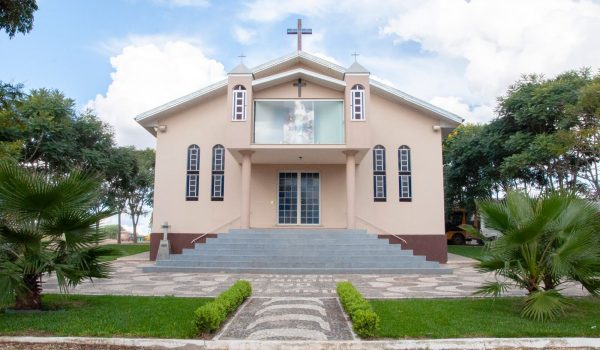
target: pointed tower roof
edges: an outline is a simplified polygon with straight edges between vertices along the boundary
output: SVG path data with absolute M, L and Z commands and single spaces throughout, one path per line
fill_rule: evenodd
M 248 68 L 242 63 L 239 63 L 238 65 L 231 70 L 228 74 L 252 74 L 252 71 Z
M 345 73 L 370 73 L 369 71 L 357 62 L 356 61 L 347 69 L 346 69 Z

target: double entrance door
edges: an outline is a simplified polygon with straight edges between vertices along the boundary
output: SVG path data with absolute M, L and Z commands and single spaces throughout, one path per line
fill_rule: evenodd
M 278 176 L 278 224 L 287 225 L 316 225 L 320 224 L 320 174 L 316 172 L 280 172 Z

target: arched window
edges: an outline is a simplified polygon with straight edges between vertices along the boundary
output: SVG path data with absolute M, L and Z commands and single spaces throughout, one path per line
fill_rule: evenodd
M 386 201 L 386 169 L 385 148 L 380 145 L 376 145 L 373 150 L 373 169 L 374 201 Z
M 233 89 L 232 113 L 232 121 L 246 121 L 246 90 L 244 86 L 240 85 L 236 85 Z
M 224 172 L 225 150 L 222 145 L 218 144 L 213 147 L 212 162 L 212 170 L 211 193 L 211 201 L 222 201 L 224 197 Z
M 360 121 L 365 120 L 364 104 L 364 86 L 357 84 L 352 87 L 351 92 L 352 104 L 351 102 L 352 110 L 352 115 L 351 119 L 355 121 Z
M 191 201 L 198 201 L 198 194 L 200 155 L 200 148 L 195 144 L 188 147 L 187 152 L 187 160 L 186 183 L 186 200 Z
M 410 202 L 412 199 L 412 186 L 411 163 L 411 151 L 409 147 L 405 145 L 398 147 L 398 165 L 399 187 L 399 200 L 402 202 Z

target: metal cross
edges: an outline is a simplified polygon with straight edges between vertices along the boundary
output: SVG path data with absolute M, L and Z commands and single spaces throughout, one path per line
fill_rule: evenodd
M 355 52 L 351 55 L 354 56 L 354 60 L 356 63 L 357 57 L 358 55 L 359 57 L 359 54 Z
M 295 85 L 298 89 L 298 97 L 301 97 L 301 88 L 306 86 L 306 83 L 302 82 L 302 79 L 298 79 L 296 83 L 293 84 L 294 87 Z
M 243 53 L 238 56 L 236 56 L 240 58 L 240 63 L 243 63 L 243 59 L 246 57 Z
M 298 51 L 302 51 L 302 34 L 312 34 L 312 29 L 306 28 L 302 28 L 302 20 L 298 18 L 297 23 L 297 28 L 295 29 L 287 29 L 287 34 L 289 35 L 294 34 L 292 35 L 297 35 L 297 49 Z

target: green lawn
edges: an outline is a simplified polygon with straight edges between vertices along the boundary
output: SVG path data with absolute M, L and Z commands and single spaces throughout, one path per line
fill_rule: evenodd
M 205 298 L 147 297 L 119 296 L 91 296 L 75 295 L 65 296 L 48 294 L 43 296 L 43 302 L 46 308 L 55 310 L 49 311 L 22 313 L 13 313 L 3 310 L 0 314 L 0 335 L 52 335 L 57 336 L 146 337 L 175 338 L 189 338 L 195 336 L 193 324 L 194 310 L 212 299 Z
M 139 243 L 135 244 L 107 244 L 103 246 L 121 250 L 122 254 L 118 256 L 109 256 L 104 258 L 105 261 L 110 260 L 114 260 L 120 257 L 132 255 L 149 251 L 150 247 L 149 243 Z
M 455 245 L 448 245 L 448 252 L 454 254 L 460 255 L 466 257 L 474 259 L 478 259 L 481 257 L 484 247 L 482 246 L 471 246 L 465 245 L 461 246 Z
M 381 318 L 381 326 L 378 336 L 382 338 L 458 338 L 481 337 L 600 337 L 600 298 L 575 298 L 573 304 L 565 315 L 553 321 L 539 322 L 524 319 L 519 316 L 522 299 L 518 298 L 497 298 L 425 299 L 383 300 L 374 300 L 370 301 L 375 311 Z

